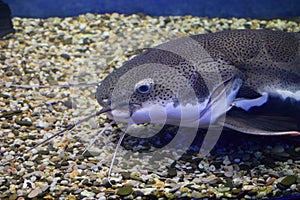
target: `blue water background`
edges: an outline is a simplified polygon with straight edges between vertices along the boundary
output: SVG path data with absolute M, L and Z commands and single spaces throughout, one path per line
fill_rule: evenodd
M 13 16 L 25 17 L 44 18 L 56 16 L 61 17 L 74 16 L 88 12 L 93 13 L 112 13 L 114 12 L 126 14 L 141 13 L 154 16 L 183 15 L 189 15 L 205 17 L 238 17 L 263 19 L 278 18 L 292 18 L 300 16 L 300 0 L 4 0 L 4 2 L 8 3 L 12 11 Z

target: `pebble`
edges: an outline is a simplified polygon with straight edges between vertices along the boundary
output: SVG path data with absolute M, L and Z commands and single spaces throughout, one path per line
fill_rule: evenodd
M 290 176 L 280 177 L 282 178 L 278 179 L 278 183 L 283 186 L 285 187 L 289 187 L 293 184 L 296 183 L 297 178 L 295 177 L 297 176 L 292 175 L 288 175 Z
M 198 167 L 200 170 L 204 168 L 204 166 L 200 163 L 199 162 Z
M 276 178 L 272 177 L 269 177 L 266 182 L 266 185 L 271 185 L 275 180 L 276 182 Z
M 120 187 L 117 191 L 117 194 L 121 196 L 126 196 L 132 193 L 133 191 L 132 186 L 125 186 L 121 188 Z
M 59 183 L 63 185 L 68 185 L 68 181 L 67 180 L 63 180 Z
M 233 176 L 233 172 L 231 171 L 228 171 L 224 172 L 224 175 L 227 177 L 232 177 Z
M 35 163 L 31 161 L 26 161 L 25 160 L 24 165 L 30 167 L 34 166 Z
M 106 197 L 105 196 L 102 196 L 98 197 L 98 200 L 106 200 Z
M 132 172 L 130 175 L 130 179 L 131 178 L 135 180 L 142 180 L 141 175 L 140 173 L 135 171 L 136 172 Z
M 231 161 L 227 159 L 223 161 L 223 164 L 226 165 L 230 165 L 231 163 Z
M 199 199 L 203 197 L 203 196 L 200 192 L 196 191 L 193 191 L 191 194 L 192 198 L 194 198 Z
M 253 185 L 245 185 L 244 184 L 243 189 L 247 191 L 251 190 L 256 189 L 257 186 Z
M 64 53 L 60 55 L 62 56 L 60 57 L 62 57 L 67 60 L 70 60 L 71 58 L 72 57 L 68 54 Z
M 92 191 L 82 190 L 84 191 L 80 192 L 81 197 L 82 196 L 91 198 L 95 196 L 95 193 L 91 192 Z
M 28 195 L 28 198 L 32 198 L 36 197 L 43 192 L 41 188 L 39 187 L 34 188 Z
M 169 168 L 168 171 L 168 175 L 166 175 L 170 178 L 177 176 L 177 170 L 174 168 Z
M 216 184 L 218 182 L 219 178 L 212 175 L 213 176 L 206 177 L 208 178 L 203 178 L 202 181 L 204 183 L 212 184 Z
M 271 151 L 274 153 L 283 153 L 285 151 L 283 146 L 279 145 L 277 145 L 273 147 Z
M 232 183 L 233 181 L 233 183 L 236 187 L 240 186 L 243 182 L 243 180 L 242 179 L 238 177 L 239 178 L 233 178 Z

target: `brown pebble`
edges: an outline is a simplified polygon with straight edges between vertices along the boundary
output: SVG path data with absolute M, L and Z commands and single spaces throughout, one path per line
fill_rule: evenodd
M 71 172 L 69 176 L 71 178 L 76 178 L 74 177 L 78 176 L 79 172 L 76 170 L 75 170 Z
M 42 189 L 39 187 L 34 188 L 28 195 L 28 198 L 32 198 L 36 197 L 40 194 L 42 193 Z
M 272 184 L 276 179 L 277 178 L 271 177 L 267 182 L 266 184 L 267 186 Z
M 47 195 L 43 197 L 43 199 L 50 200 L 55 200 L 55 198 L 50 195 Z
M 39 170 L 42 171 L 43 171 L 47 168 L 43 165 L 41 165 L 40 167 L 39 165 Z
M 17 169 L 13 167 L 9 167 L 8 170 L 8 172 L 12 174 L 16 174 L 17 173 Z
M 9 196 L 9 200 L 16 200 L 18 196 L 17 194 L 13 194 Z

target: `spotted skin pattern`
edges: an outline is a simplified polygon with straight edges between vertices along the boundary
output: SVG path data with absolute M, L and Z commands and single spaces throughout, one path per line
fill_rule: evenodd
M 262 30 L 237 30 L 208 34 L 201 34 L 188 37 L 204 49 L 190 59 L 173 52 L 181 52 L 187 55 L 195 50 L 192 44 L 190 49 L 188 43 L 183 38 L 168 42 L 147 50 L 125 63 L 121 68 L 117 69 L 102 81 L 97 88 L 96 97 L 99 104 L 103 107 L 109 107 L 111 103 L 111 97 L 118 81 L 128 71 L 132 70 L 132 80 L 126 80 L 119 93 L 119 100 L 126 94 L 130 93 L 130 108 L 132 113 L 141 108 L 142 103 L 149 102 L 155 104 L 159 104 L 163 106 L 168 103 L 173 103 L 174 107 L 191 103 L 189 98 L 190 94 L 185 91 L 186 85 L 192 87 L 198 100 L 193 104 L 204 102 L 215 88 L 217 81 L 215 74 L 219 73 L 221 78 L 224 82 L 232 77 L 241 79 L 243 83 L 240 88 L 236 98 L 255 99 L 265 95 L 279 97 L 286 93 L 292 99 L 300 100 L 300 33 L 290 33 L 278 31 Z M 135 79 L 138 75 L 141 80 L 154 76 L 155 81 L 152 86 L 151 92 L 146 94 L 142 94 L 133 89 L 137 81 Z M 166 72 L 151 70 L 151 66 L 156 66 L 161 65 L 170 67 L 171 71 Z M 135 73 L 140 66 L 145 64 L 149 64 L 148 70 L 144 74 L 141 72 Z M 177 96 L 185 97 L 178 102 Z M 178 78 L 179 75 L 184 78 Z

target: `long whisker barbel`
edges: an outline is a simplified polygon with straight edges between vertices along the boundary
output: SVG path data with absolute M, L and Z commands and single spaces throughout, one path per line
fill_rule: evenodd
M 6 83 L 0 82 L 0 86 L 7 87 L 19 88 L 28 89 L 33 89 L 48 88 L 61 88 L 78 87 L 86 87 L 97 86 L 100 84 L 98 83 L 76 83 L 72 84 L 72 83 L 60 85 L 21 85 Z
M 127 132 L 129 127 L 130 127 L 130 124 L 122 134 L 119 140 L 118 141 L 117 145 L 112 158 L 108 173 L 107 178 L 108 178 L 108 182 L 112 185 L 113 185 L 110 180 L 111 174 L 113 167 L 114 163 L 119 147 L 120 147 L 123 140 Z
M 112 122 L 106 125 L 102 130 L 98 131 L 97 130 L 97 134 L 96 136 L 89 144 L 84 150 L 82 153 L 83 156 L 90 147 L 91 149 L 91 147 L 96 141 L 99 137 L 101 135 L 110 127 L 114 124 L 115 124 L 115 121 L 112 121 Z

